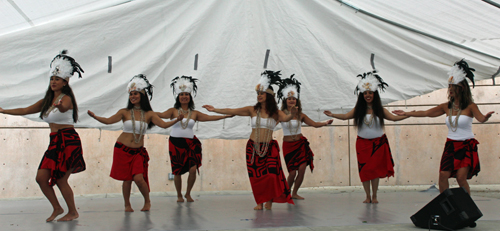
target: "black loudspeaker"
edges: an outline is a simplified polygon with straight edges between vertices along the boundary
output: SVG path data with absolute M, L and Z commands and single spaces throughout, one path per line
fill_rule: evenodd
M 475 221 L 483 215 L 470 196 L 464 188 L 455 188 L 451 189 L 447 189 L 431 201 L 411 217 L 411 219 L 415 226 L 428 229 L 453 230 L 468 227 L 475 227 Z

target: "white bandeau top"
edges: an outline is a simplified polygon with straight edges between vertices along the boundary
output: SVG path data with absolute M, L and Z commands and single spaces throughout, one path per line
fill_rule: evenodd
M 183 138 L 187 138 L 192 139 L 194 136 L 193 128 L 195 124 L 196 121 L 192 119 L 190 119 L 186 128 L 187 129 L 183 129 L 180 122 L 175 123 L 172 127 L 170 134 L 170 136 L 175 137 Z M 182 122 L 185 123 L 187 119 L 188 118 L 183 118 Z
M 277 124 L 276 121 L 272 118 L 260 118 L 260 124 L 259 128 L 266 128 L 271 130 L 275 130 L 274 129 Z M 251 120 L 251 126 L 253 129 L 257 128 L 256 125 L 257 127 L 256 123 L 257 117 L 252 117 Z
M 145 134 L 146 130 L 148 126 L 149 125 L 145 122 L 138 121 L 134 121 L 135 123 L 135 134 L 141 134 L 140 129 L 141 123 L 143 123 L 143 129 L 142 134 Z M 123 122 L 123 132 L 126 133 L 133 133 L 132 120 L 127 120 Z
M 359 136 L 366 139 L 372 139 L 380 137 L 384 135 L 384 132 L 380 124 L 379 118 L 375 116 L 370 127 L 364 123 L 364 121 L 360 129 L 358 129 L 358 136 Z M 370 121 L 372 114 L 368 114 L 364 117 L 366 121 Z
M 286 136 L 296 135 L 301 134 L 301 120 L 300 122 L 297 120 L 294 119 L 289 122 L 281 122 L 282 127 L 283 131 L 283 135 Z M 291 125 L 291 129 L 290 127 L 289 125 Z
M 446 117 L 446 124 L 448 128 L 448 136 L 447 136 L 449 139 L 461 141 L 474 138 L 474 135 L 472 131 L 472 126 L 473 118 L 465 115 L 460 115 L 458 119 L 458 126 L 456 130 L 457 131 L 453 131 L 450 124 L 449 123 L 449 116 Z M 452 121 L 454 121 L 456 117 L 457 116 L 452 116 Z
M 48 123 L 61 124 L 68 125 L 72 125 L 74 124 L 73 117 L 73 111 L 74 110 L 70 109 L 63 113 L 60 112 L 58 108 L 54 108 L 49 114 L 47 117 L 43 117 L 43 120 Z

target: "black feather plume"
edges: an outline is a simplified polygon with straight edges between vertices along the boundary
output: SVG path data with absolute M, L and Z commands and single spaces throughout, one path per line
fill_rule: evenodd
M 61 53 L 54 57 L 50 64 L 50 67 L 52 67 L 52 62 L 58 58 L 62 58 L 64 60 L 68 60 L 71 64 L 73 68 L 72 73 L 71 71 L 72 76 L 76 71 L 79 75 L 79 78 L 83 78 L 82 77 L 81 73 L 84 73 L 84 71 L 81 67 L 75 60 L 75 59 L 67 55 L 65 55 L 69 52 L 66 50 L 62 50 Z
M 473 85 L 473 89 L 475 87 L 474 78 L 474 74 L 471 72 L 476 70 L 474 68 L 470 68 L 467 62 L 463 59 L 461 60 L 456 62 L 455 65 L 456 65 L 466 73 L 466 77 L 470 79 Z

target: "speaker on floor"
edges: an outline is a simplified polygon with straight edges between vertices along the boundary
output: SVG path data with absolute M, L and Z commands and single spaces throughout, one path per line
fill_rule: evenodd
M 459 188 L 447 189 L 431 201 L 411 217 L 413 224 L 418 227 L 429 229 L 452 230 L 468 227 L 475 227 L 475 221 L 483 215 L 470 196 L 465 189 L 466 188 Z

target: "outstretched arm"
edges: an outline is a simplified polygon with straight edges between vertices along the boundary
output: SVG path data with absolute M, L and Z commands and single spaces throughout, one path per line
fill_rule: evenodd
M 173 116 L 174 110 L 176 110 L 175 108 L 171 108 L 163 112 L 156 112 L 157 115 L 161 118 L 167 119 L 171 119 Z
M 121 120 L 122 120 L 124 113 L 126 110 L 127 109 L 122 109 L 112 116 L 108 118 L 97 116 L 92 112 L 93 111 L 88 110 L 88 115 L 91 117 L 104 124 L 112 124 L 120 121 Z
M 230 115 L 243 116 L 251 116 L 251 113 L 253 109 L 253 106 L 249 106 L 240 108 L 232 109 L 227 108 L 223 109 L 217 109 L 215 108 L 211 105 L 203 105 L 202 107 L 206 109 L 208 111 L 217 113 L 222 114 Z
M 279 122 L 287 122 L 294 118 L 296 115 L 298 111 L 297 107 L 295 106 L 296 107 L 292 107 L 289 114 L 288 115 L 283 112 L 284 111 L 278 110 L 279 119 Z
M 224 115 L 220 116 L 210 115 L 205 114 L 198 111 L 194 111 L 196 112 L 196 119 L 194 120 L 202 122 L 209 121 L 214 121 L 221 120 L 221 119 L 233 117 L 235 115 Z
M 474 117 L 480 122 L 483 123 L 487 121 L 492 115 L 494 112 L 495 111 L 491 111 L 489 112 L 485 115 L 482 114 L 478 107 L 475 103 L 472 103 L 471 105 L 471 109 Z
M 352 110 L 345 114 L 334 114 L 327 110 L 328 111 L 324 111 L 324 114 L 330 117 L 336 118 L 337 119 L 344 120 L 353 119 L 354 117 L 354 107 Z
M 152 117 L 151 116 L 151 121 L 156 125 L 162 128 L 167 128 L 182 120 L 185 117 L 183 116 L 185 115 L 181 114 L 175 119 L 177 120 L 172 120 L 168 122 L 163 121 L 156 113 L 156 112 L 151 111 L 147 113 L 150 113 Z
M 383 108 L 384 112 L 384 118 L 388 120 L 395 121 L 399 121 L 407 118 L 410 116 L 403 116 L 395 115 L 391 113 L 385 108 Z
M 306 115 L 302 113 L 302 121 L 308 125 L 317 128 L 322 127 L 332 123 L 333 121 L 333 119 L 328 120 L 324 122 L 316 122 L 311 119 Z
M 442 115 L 446 113 L 445 108 L 447 108 L 447 103 L 444 103 L 437 106 L 427 110 L 423 111 L 415 111 L 407 112 L 400 110 L 395 110 L 391 113 L 393 113 L 399 116 L 418 117 L 437 117 Z
M 55 102 L 54 105 L 59 111 L 63 113 L 71 109 L 72 105 L 71 99 L 70 96 L 66 95 L 58 102 Z
M 41 111 L 43 104 L 43 99 L 40 100 L 34 104 L 25 108 L 10 109 L 6 109 L 0 108 L 0 113 L 12 115 L 22 115 L 33 114 Z

